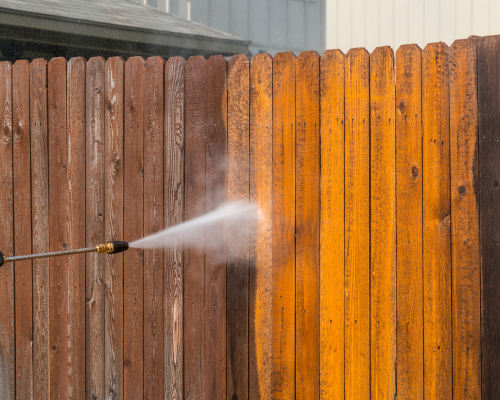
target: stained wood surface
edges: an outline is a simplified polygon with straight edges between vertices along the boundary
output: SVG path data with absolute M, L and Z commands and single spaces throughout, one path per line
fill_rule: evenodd
M 185 117 L 185 59 L 178 57 L 168 59 L 165 68 L 165 89 L 164 96 L 165 100 L 164 129 L 164 226 L 168 227 L 182 222 L 184 218 L 184 196 L 185 192 L 184 177 Z M 164 365 L 165 385 L 164 397 L 174 400 L 183 400 L 183 319 L 184 311 L 183 292 L 184 275 L 183 264 L 183 253 L 180 245 L 173 248 L 165 249 L 164 256 L 164 350 L 165 363 Z
M 205 266 L 205 300 L 204 375 L 204 391 L 206 399 L 224 399 L 226 394 L 226 260 L 224 256 L 225 248 L 215 250 L 207 247 Z M 206 113 L 204 127 L 206 134 L 205 165 L 206 205 L 206 211 L 211 211 L 225 202 L 226 198 L 227 167 L 226 163 L 228 142 L 227 133 L 227 111 L 226 62 L 222 56 L 212 56 L 206 62 Z M 222 223 L 212 228 L 206 234 L 220 237 L 225 235 L 225 227 Z
M 370 193 L 368 184 L 370 176 L 370 159 L 369 124 L 370 120 L 369 97 L 369 53 L 363 49 L 354 49 L 347 52 L 345 64 L 345 232 L 345 398 L 368 398 L 370 394 L 370 239 L 369 221 L 370 215 L 369 207 Z
M 124 157 L 123 141 L 124 133 L 124 78 L 125 62 L 120 56 L 107 59 L 105 66 L 105 136 L 104 140 L 105 218 L 105 241 L 118 240 L 125 240 L 123 230 Z M 106 286 L 105 299 L 105 372 L 105 395 L 119 399 L 123 398 L 123 378 L 124 358 L 123 354 L 124 322 L 123 306 L 124 296 L 123 280 L 124 276 L 123 264 L 124 254 L 117 254 L 110 257 L 105 257 L 105 281 Z
M 48 181 L 48 152 L 47 131 L 48 127 L 47 114 L 47 68 L 46 61 L 42 59 L 35 59 L 30 66 L 30 101 L 31 174 L 32 246 L 32 253 L 43 253 L 49 251 Z M 33 260 L 33 358 L 34 392 L 39 399 L 48 399 L 50 395 L 49 377 L 50 371 L 49 356 L 49 265 L 47 259 Z
M 31 226 L 31 177 L 30 163 L 26 162 L 30 157 L 30 87 L 29 64 L 27 60 L 16 62 L 12 69 L 12 119 L 13 135 L 10 139 L 13 147 L 10 160 L 14 160 L 12 172 L 13 186 L 13 192 L 10 196 L 11 206 L 13 206 L 13 230 L 14 236 L 13 245 L 16 255 L 30 254 L 32 249 Z M 32 282 L 32 261 L 24 261 L 15 264 L 16 293 L 15 306 L 16 357 L 16 398 L 21 399 L 33 399 L 33 343 Z M 9 234 L 9 224 L 5 223 L 6 228 L 5 232 Z M 10 213 L 5 209 L 5 217 Z M 5 249 L 1 248 L 5 252 L 13 249 Z M 5 155 L 5 160 L 9 159 L 8 155 Z M 9 315 L 8 311 L 5 315 Z
M 320 393 L 321 399 L 344 398 L 344 192 L 344 85 L 345 81 L 344 72 L 345 55 L 339 50 L 329 50 L 320 57 L 320 98 L 321 121 L 320 126 L 321 144 L 320 251 Z
M 370 56 L 370 211 L 370 237 L 371 259 L 370 291 L 371 315 L 370 327 L 371 337 L 371 399 L 393 399 L 396 394 L 396 191 L 395 132 L 395 93 L 394 54 L 390 47 L 379 47 Z
M 140 57 L 130 57 L 125 64 L 125 73 L 124 106 L 127 111 L 124 116 L 124 184 L 123 201 L 124 205 L 123 228 L 124 237 L 130 242 L 144 237 L 143 213 L 144 197 L 144 95 L 144 59 Z M 123 304 L 124 312 L 124 399 L 133 399 L 142 398 L 144 394 L 144 383 L 143 379 L 144 363 L 144 285 L 144 250 L 131 250 L 124 259 L 124 300 Z
M 454 42 L 449 51 L 450 82 L 450 156 L 451 178 L 451 227 L 452 249 L 452 317 L 453 369 L 453 397 L 458 398 L 481 398 L 480 314 L 480 281 L 479 224 L 477 144 L 478 140 L 477 130 L 478 126 L 476 45 L 470 40 L 460 40 Z
M 296 399 L 315 399 L 319 397 L 320 315 L 320 266 L 319 261 L 320 239 L 320 122 L 319 118 L 320 104 L 319 68 L 320 64 L 319 56 L 315 51 L 301 53 L 296 62 L 296 208 L 296 355 Z
M 295 104 L 296 58 L 293 53 L 277 53 L 273 60 L 273 207 L 272 211 L 273 233 L 273 239 L 272 248 L 273 252 L 272 279 L 273 300 L 272 305 L 272 397 L 278 399 L 289 399 L 295 397 Z
M 421 50 L 415 45 L 407 45 L 399 48 L 396 54 L 396 163 L 397 231 L 397 381 L 398 399 L 423 399 L 423 333 L 422 230 L 422 153 L 421 98 Z
M 267 53 L 253 56 L 250 66 L 250 174 L 250 200 L 259 207 L 261 218 L 257 223 L 250 226 L 250 243 L 249 330 L 249 400 L 272 398 L 271 385 L 272 361 L 272 207 L 272 59 Z
M 163 159 L 164 145 L 163 141 L 164 123 L 163 113 L 164 107 L 164 60 L 160 57 L 151 57 L 146 60 L 144 72 L 144 155 L 144 219 L 144 236 L 163 230 L 163 169 L 164 163 Z M 163 294 L 164 289 L 163 280 L 163 249 L 144 249 L 144 358 L 144 397 L 154 399 L 162 398 L 164 391 L 164 353 L 163 342 L 164 338 L 163 329 L 164 325 Z
M 89 60 L 86 67 L 86 121 L 85 125 L 86 155 L 86 182 L 85 186 L 86 194 L 86 246 L 93 246 L 105 242 L 105 162 L 104 158 L 105 148 L 105 60 L 101 57 L 96 57 Z M 86 329 L 85 333 L 86 341 L 85 351 L 86 375 L 86 396 L 93 396 L 98 399 L 105 398 L 105 334 L 105 292 L 104 283 L 105 275 L 104 266 L 99 253 L 87 253 L 86 258 Z
M 227 371 L 227 399 L 248 399 L 248 329 L 249 305 L 248 301 L 249 293 L 249 235 L 242 233 L 249 230 L 248 221 L 239 221 L 237 225 L 227 224 L 227 230 Z M 234 55 L 228 63 L 228 187 L 228 201 L 240 200 L 245 202 L 249 202 L 249 149 L 249 66 L 250 62 L 246 55 Z

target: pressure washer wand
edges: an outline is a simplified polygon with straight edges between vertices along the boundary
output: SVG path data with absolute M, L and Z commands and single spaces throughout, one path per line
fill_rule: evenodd
M 0 250 L 0 267 L 8 262 L 13 262 L 60 256 L 93 252 L 100 253 L 116 254 L 125 251 L 129 248 L 129 244 L 124 241 L 111 241 L 104 244 L 100 244 L 94 247 L 91 247 L 79 249 L 64 251 L 60 251 L 28 255 L 21 256 L 5 257 Z

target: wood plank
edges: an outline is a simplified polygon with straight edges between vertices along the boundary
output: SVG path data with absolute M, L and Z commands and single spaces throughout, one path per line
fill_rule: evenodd
M 379 47 L 370 55 L 370 119 L 371 123 L 370 144 L 371 173 L 370 180 L 370 231 L 371 265 L 370 285 L 371 319 L 370 325 L 371 335 L 371 399 L 393 399 L 396 395 L 396 205 L 395 120 L 395 94 L 394 55 L 391 47 Z
M 237 233 L 242 231 L 242 225 L 249 229 L 248 221 L 239 221 L 238 226 L 228 223 L 227 228 L 227 382 L 227 399 L 248 399 L 248 329 L 249 305 L 248 301 L 249 291 L 249 237 Z M 249 201 L 249 134 L 249 58 L 245 55 L 234 55 L 228 63 L 228 192 L 228 202 L 238 200 Z
M 144 83 L 144 59 L 140 57 L 130 57 L 125 64 L 125 88 L 124 101 L 125 105 L 124 150 L 124 192 L 123 196 L 124 206 L 123 232 L 125 240 L 132 241 L 144 237 L 143 213 L 144 173 L 143 151 Z M 124 399 L 135 399 L 143 397 L 143 324 L 144 299 L 143 294 L 144 251 L 131 250 L 124 259 Z
M 5 257 L 14 253 L 15 228 L 14 214 L 13 151 L 13 105 L 13 90 L 16 95 L 16 101 L 25 106 L 29 117 L 29 94 L 24 92 L 29 89 L 29 83 L 26 62 L 20 63 L 13 69 L 10 62 L 0 62 L 0 101 L 3 111 L 0 121 L 0 127 L 2 134 L 0 149 L 0 223 L 2 227 L 0 234 L 0 247 Z M 31 306 L 31 302 L 15 302 L 15 287 L 20 283 L 21 288 L 26 281 L 28 271 L 15 281 L 13 264 L 7 264 L 0 267 L 0 307 L 3 311 L 0 315 L 0 391 L 10 398 L 14 399 L 16 395 L 16 357 L 30 365 L 31 356 L 27 358 L 26 345 L 26 334 L 31 331 L 31 325 L 26 328 L 26 322 L 31 319 L 31 309 L 25 306 Z M 30 398 L 32 391 L 31 384 L 33 375 L 27 374 L 26 379 L 26 392 Z M 23 121 L 22 125 L 17 125 L 16 134 L 24 138 L 23 132 L 29 129 Z M 29 271 L 29 292 L 31 297 L 31 271 Z M 15 305 L 19 308 L 20 313 L 15 320 Z M 26 238 L 26 232 L 20 232 L 19 238 Z M 18 342 L 20 351 L 18 355 L 15 350 Z M 16 334 L 15 325 L 19 325 L 20 330 Z M 31 251 L 31 237 L 29 237 L 30 249 Z M 16 79 L 13 85 L 12 79 Z
M 479 133 L 478 160 L 479 175 L 480 233 L 481 285 L 481 325 L 482 399 L 487 400 L 496 398 L 500 392 L 500 382 L 498 378 L 498 371 L 500 367 L 500 323 L 498 317 L 498 311 L 500 307 L 500 297 L 497 292 L 500 285 L 500 271 L 498 267 L 498 261 L 500 257 L 500 228 L 498 222 L 500 218 L 500 192 L 499 188 L 500 176 L 500 144 L 498 136 L 498 129 L 500 121 L 500 66 L 498 62 L 500 55 L 500 36 L 492 36 L 478 39 L 477 54 L 477 64 Z
M 163 114 L 164 102 L 164 60 L 160 57 L 149 57 L 146 62 L 144 72 L 144 208 L 144 236 L 163 230 L 163 164 L 164 166 L 163 155 L 164 150 L 163 131 L 164 118 Z M 144 285 L 146 289 L 144 293 L 144 383 L 144 398 L 161 399 L 164 392 L 164 366 L 163 329 L 164 325 L 163 316 L 163 249 L 149 249 L 144 251 Z
M 30 66 L 30 102 L 31 160 L 32 238 L 32 253 L 39 253 L 49 252 L 48 186 L 48 154 L 47 131 L 48 127 L 47 116 L 47 67 L 45 59 L 35 59 Z M 33 260 L 33 314 L 34 318 L 33 325 L 33 356 L 34 392 L 39 399 L 49 399 L 49 344 L 49 267 L 47 259 Z
M 457 40 L 451 46 L 449 55 L 450 77 L 450 157 L 451 179 L 451 226 L 452 248 L 452 293 L 453 397 L 458 399 L 469 398 L 481 398 L 480 312 L 480 281 L 479 226 L 478 182 L 477 147 L 478 143 L 477 86 L 476 46 L 472 40 Z
M 124 127 L 124 78 L 125 62 L 120 56 L 107 59 L 105 66 L 105 147 L 104 151 L 105 207 L 105 241 L 118 240 L 124 240 L 123 225 L 123 202 L 124 184 L 123 175 L 124 151 L 123 147 Z M 123 352 L 124 322 L 123 305 L 124 297 L 123 279 L 124 275 L 123 266 L 124 254 L 117 254 L 109 257 L 105 256 L 105 281 L 106 285 L 105 300 L 105 366 L 105 393 L 107 397 L 123 399 L 123 371 L 124 361 Z
M 66 132 L 66 105 L 67 81 L 66 60 L 62 58 L 53 58 L 48 64 L 48 177 L 49 183 L 48 192 L 49 232 L 49 251 L 62 251 L 68 249 L 68 237 L 67 222 L 70 217 L 68 211 L 68 190 L 67 171 L 68 157 L 67 150 L 68 146 Z M 55 257 L 49 259 L 49 342 L 51 347 L 49 364 L 50 368 L 50 397 L 56 399 L 68 398 L 67 360 L 68 312 L 68 257 Z
M 185 60 L 180 57 L 176 57 L 168 59 L 165 68 L 164 161 L 164 227 L 172 226 L 182 222 L 184 218 L 184 198 L 185 192 L 184 177 L 185 95 Z M 184 271 L 182 246 L 164 250 L 164 315 L 165 387 L 164 398 L 183 400 L 183 347 L 184 333 L 183 326 L 184 304 L 183 300 L 184 292 Z
M 253 400 L 272 398 L 271 385 L 272 363 L 272 187 L 272 57 L 267 54 L 258 54 L 252 58 L 250 66 L 250 200 L 259 208 L 261 217 L 256 226 L 250 242 L 250 256 L 249 329 L 249 398 Z
M 398 399 L 423 399 L 423 318 L 422 243 L 422 137 L 421 114 L 421 49 L 415 45 L 407 45 L 399 48 L 396 55 L 396 171 L 397 225 L 397 378 L 397 387 Z
M 205 341 L 204 345 L 205 357 L 205 399 L 224 399 L 226 395 L 226 267 L 225 248 L 219 249 L 211 249 L 207 248 L 205 266 Z M 205 123 L 207 136 L 205 160 L 206 200 L 206 210 L 209 211 L 216 208 L 226 201 L 226 189 L 227 175 L 226 156 L 228 144 L 227 121 L 226 63 L 223 56 L 212 56 L 206 61 L 207 103 L 207 111 Z M 210 235 L 225 236 L 225 227 L 222 223 L 210 229 Z
M 320 392 L 322 399 L 344 399 L 344 287 L 344 175 L 344 86 L 345 82 L 344 69 L 345 55 L 339 50 L 329 50 L 320 57 L 320 99 L 321 122 L 320 126 L 321 144 L 321 169 L 320 276 Z
M 13 142 L 13 194 L 10 198 L 11 202 L 15 199 L 14 205 L 14 236 L 13 247 L 17 255 L 30 254 L 32 249 L 31 218 L 31 178 L 30 163 L 26 162 L 30 157 L 30 100 L 29 63 L 26 59 L 15 63 L 12 69 L 12 91 L 13 111 L 12 115 L 14 131 Z M 16 361 L 16 395 L 18 399 L 33 399 L 33 346 L 32 279 L 32 261 L 16 262 L 15 269 L 16 286 L 15 291 L 16 298 L 15 303 Z M 6 232 L 9 233 L 9 225 L 6 220 L 2 225 L 7 227 Z M 5 217 L 10 215 L 5 211 Z
M 319 55 L 314 51 L 300 53 L 296 65 L 296 193 L 296 352 L 296 399 L 319 399 L 320 351 L 320 265 L 319 261 L 320 239 L 320 90 L 319 82 L 320 62 Z
M 370 394 L 370 267 L 369 205 L 370 194 L 368 182 L 370 178 L 369 107 L 369 53 L 364 49 L 353 49 L 346 54 L 345 81 L 345 257 L 345 398 L 369 398 Z
M 86 246 L 93 246 L 105 242 L 105 224 L 104 220 L 105 206 L 105 169 L 104 162 L 105 140 L 105 100 L 104 96 L 105 86 L 105 60 L 101 57 L 94 57 L 87 62 L 86 75 L 86 219 Z M 105 308 L 104 285 L 105 273 L 101 254 L 89 253 L 86 256 L 86 351 L 85 357 L 86 367 L 86 396 L 93 396 L 98 399 L 103 399 L 105 395 L 104 371 L 105 367 L 105 319 L 104 312 Z
M 68 184 L 68 225 L 67 248 L 73 249 L 85 247 L 85 188 L 85 70 L 86 64 L 84 59 L 80 57 L 71 59 L 67 65 L 67 134 L 68 150 L 67 178 Z M 85 255 L 72 255 L 68 260 L 68 317 L 69 333 L 67 341 L 68 391 L 68 398 L 84 400 L 85 396 Z
M 206 60 L 201 56 L 189 57 L 185 67 L 186 78 L 185 91 L 185 219 L 189 220 L 204 213 L 205 209 L 205 130 L 203 126 L 206 120 L 207 107 L 206 102 Z M 203 252 L 188 248 L 184 250 L 184 361 L 184 399 L 196 399 L 204 398 L 204 346 L 205 256 Z
M 272 289 L 273 293 L 272 312 L 273 325 L 272 330 L 272 397 L 276 399 L 289 399 L 295 397 L 295 102 L 296 58 L 292 52 L 277 53 L 273 60 L 273 206 L 272 214 L 273 232 L 273 240 Z

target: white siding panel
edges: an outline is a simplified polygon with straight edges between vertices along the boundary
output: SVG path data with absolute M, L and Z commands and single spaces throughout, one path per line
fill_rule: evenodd
M 338 0 L 338 4 L 337 7 L 338 11 L 336 23 L 338 27 L 338 39 L 336 45 L 329 47 L 335 48 L 339 48 L 345 53 L 352 47 L 351 32 L 351 9 L 350 2 L 343 0 Z
M 489 0 L 473 0 L 472 21 L 472 34 L 479 36 L 485 36 L 489 34 Z
M 394 42 L 394 11 L 393 2 L 385 0 L 380 0 L 379 7 L 379 36 L 380 40 L 376 47 L 385 46 L 393 46 Z
M 425 47 L 426 44 L 440 41 L 440 1 L 432 0 L 425 0 L 424 3 L 423 36 L 418 38 L 415 42 L 417 43 L 421 43 L 421 47 Z
M 366 24 L 366 13 L 365 0 L 351 0 L 351 40 L 352 42 L 351 47 L 355 48 L 360 47 L 366 46 L 365 36 Z
M 450 46 L 454 42 L 457 37 L 456 32 L 456 4 L 455 0 L 441 0 L 440 5 L 440 40 L 446 43 Z
M 489 34 L 493 35 L 500 34 L 500 1 L 498 0 L 490 0 L 489 23 Z
M 329 49 L 338 48 L 338 39 L 339 41 L 338 32 L 338 25 L 337 21 L 338 5 L 339 0 L 327 0 L 326 3 L 326 48 Z
M 467 38 L 468 36 L 472 35 L 472 0 L 456 0 L 456 21 L 457 19 L 456 28 L 456 38 L 459 39 Z
M 395 51 L 403 44 L 408 44 L 410 41 L 409 37 L 410 23 L 409 0 L 394 0 L 395 13 L 394 18 L 394 42 L 392 45 Z
M 370 0 L 365 2 L 366 6 L 366 20 L 365 41 L 367 50 L 371 52 L 379 45 L 380 41 L 379 17 L 380 9 L 380 0 Z

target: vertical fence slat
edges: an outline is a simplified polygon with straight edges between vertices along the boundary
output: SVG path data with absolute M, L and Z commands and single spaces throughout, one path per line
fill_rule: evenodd
M 452 255 L 452 291 L 453 397 L 458 399 L 469 398 L 481 398 L 480 318 L 480 269 L 479 246 L 479 207 L 478 200 L 477 129 L 478 125 L 477 102 L 476 46 L 472 40 L 460 40 L 454 42 L 450 49 L 450 127 L 451 203 Z
M 320 105 L 319 80 L 319 56 L 315 51 L 301 53 L 297 59 L 296 68 L 296 203 L 296 366 L 296 399 L 319 399 L 319 373 L 320 329 L 319 325 L 320 297 L 319 245 L 320 239 L 320 131 L 319 109 Z
M 252 227 L 253 236 L 251 240 L 250 257 L 249 328 L 249 398 L 252 400 L 272 398 L 271 388 L 272 348 L 272 195 L 272 58 L 267 54 L 260 54 L 252 58 L 250 69 L 250 200 L 259 207 L 262 219 L 257 222 L 256 231 Z
M 395 101 L 394 56 L 392 49 L 388 47 L 376 48 L 370 58 L 370 123 L 371 127 L 370 140 L 371 152 L 370 207 L 371 211 L 370 222 L 371 272 L 370 290 L 371 301 L 371 399 L 394 399 L 396 392 L 396 224 L 395 127 Z
M 344 70 L 345 55 L 339 50 L 329 50 L 322 55 L 320 65 L 321 121 L 321 185 L 320 258 L 320 387 L 322 399 L 344 399 L 344 233 Z
M 421 50 L 415 45 L 407 45 L 399 48 L 396 54 L 396 173 L 397 221 L 397 387 L 398 399 L 423 399 L 423 309 L 422 254 L 422 138 L 421 115 Z
M 41 253 L 49 251 L 48 182 L 47 108 L 47 67 L 45 59 L 35 59 L 30 66 L 30 70 L 31 156 L 32 224 L 32 253 Z M 33 338 L 34 346 L 33 352 L 34 364 L 34 392 L 37 398 L 44 399 L 49 399 L 49 271 L 47 259 L 33 260 L 33 314 L 34 318 L 33 327 L 34 334 Z
M 227 398 L 248 399 L 248 339 L 249 247 L 248 238 L 238 232 L 242 227 L 243 221 L 236 226 L 228 224 L 227 235 L 227 252 L 228 256 L 227 273 L 227 374 Z M 228 201 L 240 200 L 249 201 L 249 58 L 244 55 L 234 55 L 228 63 Z
M 369 289 L 370 273 L 369 200 L 370 196 L 369 187 L 369 147 L 369 53 L 364 49 L 355 49 L 346 54 L 345 83 L 345 258 L 345 398 L 368 398 L 370 394 L 370 305 Z
M 104 95 L 105 89 L 105 60 L 101 57 L 95 57 L 88 61 L 86 71 L 86 206 L 86 246 L 94 246 L 105 241 L 105 224 L 104 220 L 105 206 L 105 178 L 104 157 L 105 135 Z M 104 397 L 105 384 L 104 379 L 105 355 L 105 338 L 103 333 L 105 328 L 104 306 L 104 275 L 102 255 L 90 252 L 86 257 L 86 347 L 85 351 L 86 373 L 86 396 L 94 396 L 98 399 Z
M 13 150 L 13 84 L 12 79 L 14 78 L 14 92 L 19 92 L 19 104 L 27 107 L 23 110 L 22 121 L 14 131 L 19 133 L 19 137 L 24 139 L 27 129 L 29 141 L 29 133 L 28 120 L 24 123 L 24 117 L 29 118 L 28 94 L 24 92 L 29 89 L 29 85 L 26 62 L 21 63 L 13 70 L 11 62 L 0 62 L 0 103 L 3 110 L 3 114 L 0 120 L 0 128 L 2 132 L 0 150 L 0 223 L 2 228 L 0 234 L 0 244 L 2 252 L 7 256 L 14 253 L 14 223 Z M 31 330 L 31 324 L 26 327 L 26 322 L 31 316 L 31 304 L 15 304 L 15 287 L 19 283 L 24 283 L 29 277 L 28 299 L 31 295 L 31 273 L 27 276 L 21 276 L 22 279 L 14 280 L 14 264 L 7 264 L 0 267 L 0 330 L 0 392 L 13 399 L 16 395 L 16 369 L 20 372 L 31 366 L 31 357 L 27 357 L 26 341 L 30 338 L 25 337 Z M 27 387 L 21 392 L 27 394 L 29 399 L 32 392 L 31 384 L 32 380 L 32 373 L 23 378 Z M 16 367 L 16 357 L 21 362 L 26 361 L 26 366 Z M 15 319 L 15 305 L 22 312 L 21 316 Z M 15 331 L 15 324 L 21 328 L 20 336 Z M 24 230 L 18 237 L 25 239 L 27 234 Z M 16 354 L 16 344 L 20 346 L 21 353 Z M 31 237 L 27 242 L 31 245 Z M 21 70 L 17 75 L 16 70 Z M 25 84 L 19 87 L 21 83 Z M 14 103 L 14 107 L 18 104 Z M 27 223 L 31 223 L 30 219 Z
M 205 150 L 204 125 L 206 121 L 206 61 L 202 56 L 190 57 L 186 64 L 185 113 L 185 219 L 189 220 L 205 213 Z M 184 252 L 184 377 L 184 399 L 204 399 L 204 333 L 205 257 L 203 252 L 187 248 Z
M 161 231 L 163 227 L 163 138 L 164 82 L 164 60 L 160 57 L 149 57 L 146 62 L 144 73 L 144 236 Z M 144 254 L 144 344 L 144 398 L 161 399 L 164 391 L 164 383 L 163 330 L 164 324 L 163 317 L 164 313 L 163 306 L 163 249 L 147 249 Z
M 85 90 L 85 60 L 81 58 L 73 58 L 67 64 L 67 144 L 68 157 L 67 162 L 68 198 L 68 235 L 67 248 L 72 249 L 85 247 Z M 67 345 L 68 361 L 68 398 L 84 400 L 85 396 L 85 254 L 70 256 L 68 260 L 68 324 L 69 328 Z
M 15 62 L 12 70 L 13 132 L 13 167 L 14 191 L 12 200 L 14 200 L 14 248 L 16 255 L 30 254 L 32 249 L 31 226 L 31 207 L 30 134 L 30 102 L 29 63 L 25 60 Z M 32 261 L 24 261 L 15 264 L 15 273 L 16 287 L 15 291 L 16 345 L 16 398 L 21 399 L 33 399 L 33 345 L 32 282 Z
M 144 167 L 143 133 L 144 129 L 143 119 L 144 89 L 144 59 L 140 57 L 131 57 L 125 64 L 125 95 L 124 102 L 125 106 L 124 149 L 124 214 L 123 225 L 124 237 L 130 241 L 142 238 L 144 231 L 143 219 Z M 143 315 L 144 308 L 143 277 L 144 270 L 143 265 L 144 255 L 143 251 L 132 250 L 124 259 L 124 399 L 130 399 L 143 398 L 143 376 L 144 358 L 143 328 L 144 324 Z
M 295 397 L 295 94 L 296 58 L 293 53 L 277 53 L 273 60 L 273 209 L 272 213 L 273 225 L 273 245 L 272 289 L 273 293 L 272 312 L 273 327 L 272 332 L 272 397 L 278 399 L 289 399 Z
M 120 56 L 107 59 L 105 66 L 105 148 L 104 152 L 105 206 L 105 241 L 116 240 L 125 240 L 123 232 L 123 204 L 124 182 L 123 176 L 124 158 L 123 140 L 124 136 L 124 76 L 125 62 Z M 123 350 L 124 325 L 123 318 L 123 278 L 124 274 L 123 267 L 124 254 L 117 254 L 110 257 L 105 257 L 105 282 L 106 286 L 105 299 L 105 366 L 105 393 L 107 397 L 123 399 L 123 367 L 124 363 Z
M 204 346 L 205 358 L 205 399 L 224 399 L 226 394 L 226 260 L 223 255 L 225 248 L 219 250 L 206 249 L 205 283 L 205 342 Z M 211 56 L 206 63 L 207 101 L 207 111 L 205 123 L 205 129 L 207 137 L 205 160 L 206 175 L 206 210 L 210 211 L 226 201 L 226 186 L 227 121 L 226 61 L 222 56 Z M 222 223 L 212 228 L 208 234 L 219 237 L 225 235 L 225 228 Z
M 168 59 L 165 69 L 164 162 L 164 227 L 175 225 L 183 221 L 184 215 L 184 170 L 185 100 L 185 60 L 179 57 Z M 164 306 L 165 326 L 164 331 L 165 339 L 164 343 L 165 359 L 165 399 L 183 400 L 183 322 L 184 308 L 183 297 L 184 291 L 183 284 L 184 280 L 183 259 L 182 247 L 166 249 L 164 255 Z

